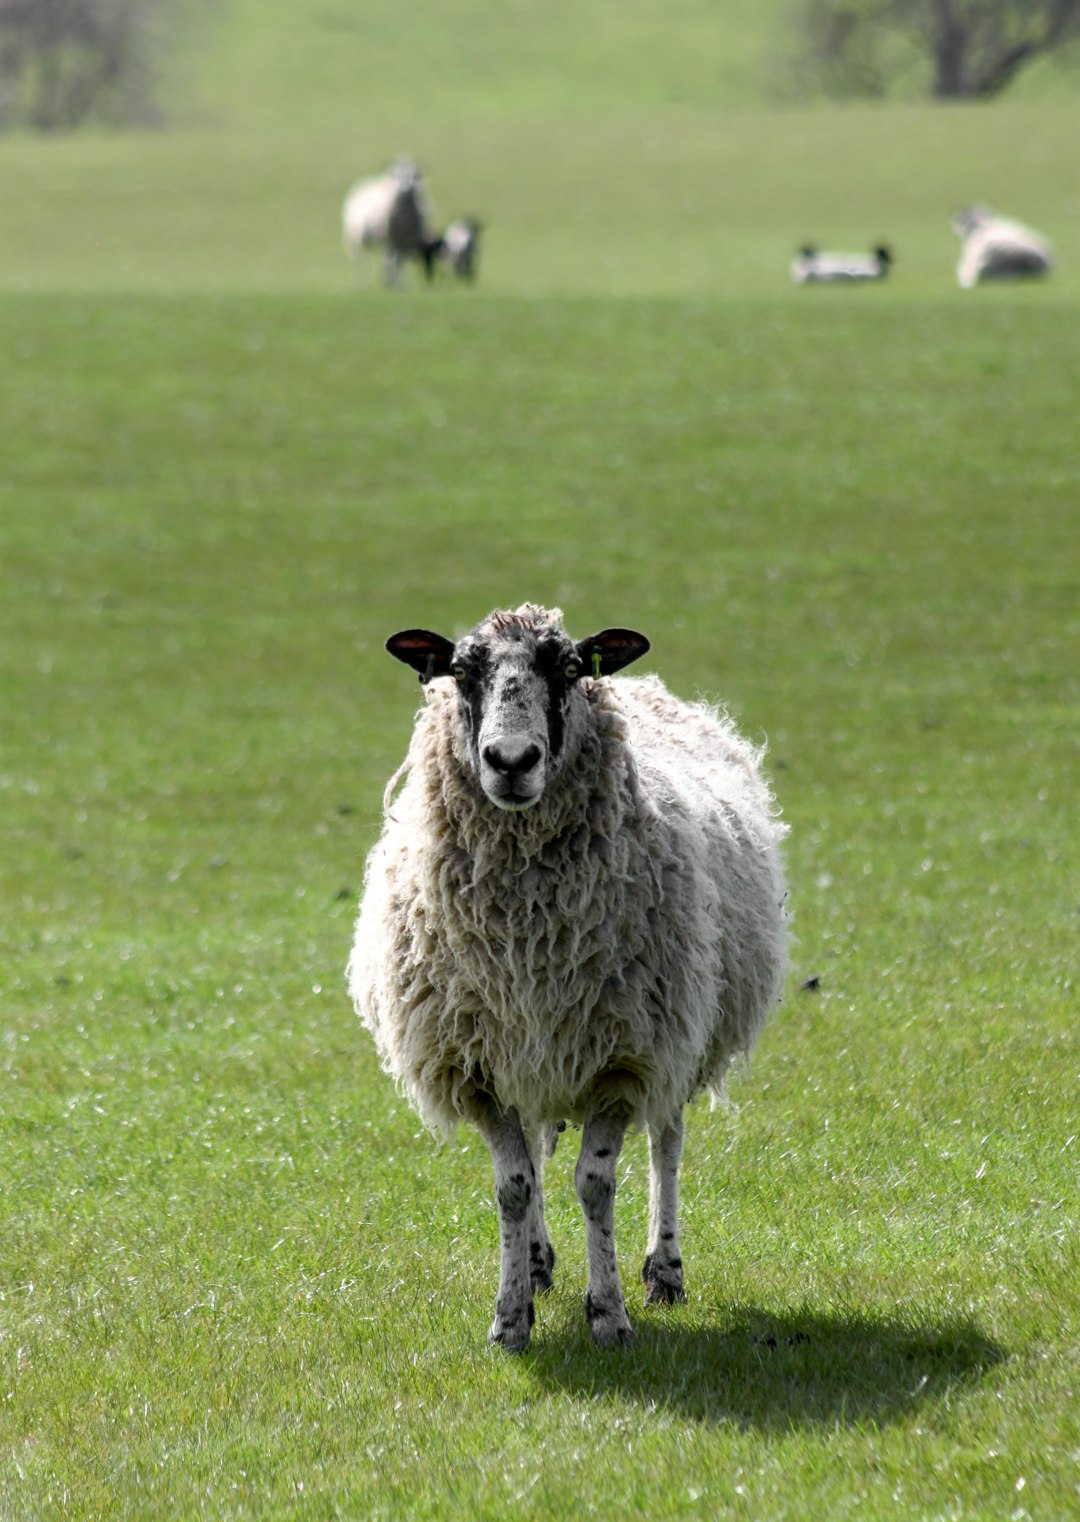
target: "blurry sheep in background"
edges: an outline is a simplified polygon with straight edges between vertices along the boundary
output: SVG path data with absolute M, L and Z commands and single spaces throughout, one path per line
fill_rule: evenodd
M 790 267 L 790 277 L 795 284 L 834 283 L 858 283 L 881 280 L 887 275 L 893 261 L 889 248 L 883 245 L 877 247 L 869 254 L 820 252 L 812 245 L 805 245 L 799 250 Z
M 428 281 L 432 276 L 435 258 L 442 250 L 442 241 L 434 232 L 422 175 L 417 165 L 408 158 L 399 160 L 382 175 L 357 182 L 347 194 L 343 208 L 343 236 L 345 247 L 360 274 L 364 251 L 382 252 L 385 284 L 389 287 L 398 286 L 405 261 L 415 258 L 422 262 Z
M 470 282 L 475 278 L 479 256 L 479 245 L 483 224 L 475 218 L 459 218 L 449 223 L 442 237 L 442 254 L 457 277 Z
M 953 229 L 964 243 L 957 269 L 958 284 L 963 288 L 971 288 L 984 281 L 1046 276 L 1053 267 L 1053 256 L 1049 243 L 1040 235 L 1018 221 L 996 215 L 986 206 L 976 205 L 959 211 L 953 218 Z

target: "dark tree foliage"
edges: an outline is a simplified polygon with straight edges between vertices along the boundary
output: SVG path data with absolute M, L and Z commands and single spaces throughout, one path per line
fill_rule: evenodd
M 0 127 L 27 126 L 47 131 L 70 129 L 88 121 L 123 123 L 152 121 L 159 19 L 169 0 L 0 0 Z
M 800 10 L 801 53 L 814 83 L 833 94 L 855 96 L 885 95 L 898 76 L 929 65 L 932 94 L 939 99 L 990 98 L 1004 89 L 1021 69 L 1039 56 L 1056 51 L 1080 34 L 1080 0 L 803 0 Z

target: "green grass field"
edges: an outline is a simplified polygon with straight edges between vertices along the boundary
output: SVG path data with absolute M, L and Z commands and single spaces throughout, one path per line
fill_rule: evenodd
M 709 111 L 625 97 L 635 77 L 615 62 L 598 101 L 529 94 L 512 73 L 469 109 L 438 100 L 410 123 L 388 95 L 370 108 L 374 163 L 406 145 L 425 155 L 443 214 L 476 208 L 491 224 L 479 288 L 356 292 L 336 239 L 340 191 L 367 166 L 339 80 L 337 116 L 297 35 L 297 130 L 282 125 L 269 21 L 238 84 L 239 5 L 204 76 L 208 99 L 231 94 L 244 128 L 172 136 L 0 142 L 0 420 L 0 1518 L 549 1519 L 1047 1519 L 1080 1516 L 1080 1255 L 1077 1226 L 1077 828 L 1080 217 L 1075 101 L 1023 100 L 986 110 Z M 393 629 L 420 622 L 451 633 L 526 597 L 563 606 L 572 632 L 625 621 L 652 637 L 649 662 L 678 693 L 718 695 L 768 747 L 786 820 L 796 941 L 791 985 L 726 1113 L 691 1112 L 683 1179 L 688 1306 L 647 1314 L 639 1283 L 648 1185 L 641 1137 L 623 1153 L 616 1220 L 636 1344 L 620 1355 L 593 1350 L 583 1329 L 584 1253 L 568 1132 L 549 1170 L 549 1216 L 560 1265 L 524 1358 L 486 1349 L 499 1255 L 489 1163 L 477 1137 L 437 1149 L 378 1068 L 342 980 L 364 856 L 378 826 L 381 792 L 406 743 L 419 689 L 380 647 Z M 948 212 L 974 195 L 1003 204 L 1051 233 L 1062 268 L 1043 288 L 957 291 Z M 785 276 L 792 246 L 804 238 L 897 244 L 896 278 L 872 291 L 794 291 Z M 630 17 L 610 38 L 617 60 L 637 56 Z
M 392 0 L 367 0 L 363 8 L 338 0 L 233 0 L 225 7 L 188 6 L 188 48 L 169 76 L 171 106 L 176 120 L 263 131 L 349 130 L 359 139 L 376 124 L 425 117 L 445 123 L 480 118 L 488 123 L 529 117 L 544 132 L 559 116 L 618 114 L 625 111 L 714 110 L 793 103 L 805 95 L 794 22 L 799 0 L 623 0 L 518 0 L 498 6 L 487 0 L 414 0 L 407 27 Z M 1020 73 L 1009 90 L 1009 100 L 1065 100 L 1076 97 L 1078 55 L 1076 48 L 1036 61 Z M 930 71 L 895 81 L 898 99 L 926 87 Z
M 912 307 L 608 301 L 171 300 L 73 297 L 5 301 L 4 458 L 4 821 L 3 1421 L 6 1515 L 565 1516 L 600 1495 L 611 1512 L 670 1516 L 1065 1515 L 1076 1505 L 1075 936 L 1075 354 L 1068 304 Z M 691 1306 L 649 1319 L 632 1296 L 639 1343 L 626 1357 L 593 1353 L 582 1334 L 583 1251 L 566 1142 L 552 1167 L 552 1217 L 562 1268 L 529 1357 L 510 1361 L 483 1348 L 498 1264 L 484 1149 L 436 1151 L 377 1070 L 341 987 L 361 860 L 417 697 L 410 680 L 378 649 L 385 632 L 418 618 L 450 629 L 528 594 L 564 604 L 576 629 L 627 619 L 654 636 L 656 666 L 678 690 L 722 693 L 753 733 L 767 733 L 788 821 L 797 940 L 794 982 L 818 973 L 820 993 L 791 991 L 735 1095 L 741 1114 L 692 1115 L 685 1187 Z M 618 1212 L 628 1279 L 644 1247 L 644 1152 L 629 1145 Z
M 417 153 L 427 167 L 438 216 L 479 214 L 487 221 L 482 286 L 484 296 L 703 296 L 717 301 L 774 298 L 782 311 L 821 292 L 791 292 L 786 275 L 792 253 L 804 241 L 866 249 L 884 239 L 898 256 L 891 289 L 845 293 L 864 304 L 953 296 L 959 311 L 980 312 L 1001 292 L 959 293 L 954 274 L 959 248 L 949 221 L 955 208 L 979 199 L 1021 215 L 1052 236 L 1061 269 L 1049 290 L 1018 293 L 1026 300 L 1080 295 L 1080 176 L 1074 146 L 1080 134 L 1080 102 L 1009 102 L 993 109 L 858 106 L 834 111 L 767 112 L 633 111 L 500 120 L 385 119 L 362 138 L 348 130 L 33 140 L 0 138 L 0 178 L 5 194 L 0 291 L 212 292 L 355 295 L 356 282 L 340 244 L 340 202 L 354 177 L 380 168 L 403 147 Z M 446 287 L 446 300 L 468 294 Z

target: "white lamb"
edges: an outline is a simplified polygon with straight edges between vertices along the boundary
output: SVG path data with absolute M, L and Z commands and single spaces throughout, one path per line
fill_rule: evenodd
M 684 1106 L 706 1088 L 718 1094 L 733 1058 L 749 1051 L 782 986 L 786 939 L 780 822 L 755 749 L 711 706 L 680 702 L 656 677 L 607 679 L 650 649 L 646 638 L 628 629 L 608 629 L 576 643 L 563 630 L 560 611 L 529 605 L 492 614 L 456 643 L 426 630 L 407 630 L 386 641 L 390 653 L 419 671 L 426 690 L 406 760 L 386 790 L 384 832 L 370 855 L 348 976 L 351 994 L 384 1062 L 428 1123 L 451 1134 L 461 1119 L 477 1125 L 492 1153 L 501 1240 L 500 1282 L 490 1340 L 514 1350 L 529 1344 L 534 1291 L 551 1287 L 554 1255 L 544 1219 L 542 1167 L 565 1120 L 584 1126 L 575 1183 L 587 1226 L 587 1319 L 598 1344 L 627 1343 L 632 1335 L 617 1268 L 613 1231 L 616 1160 L 628 1126 L 647 1126 L 651 1161 L 646 1304 L 684 1300 L 677 1217 Z
M 799 284 L 836 283 L 850 284 L 881 280 L 887 276 L 893 262 L 893 257 L 888 247 L 880 245 L 869 254 L 820 252 L 812 245 L 804 245 L 792 260 L 789 273 L 793 282 Z
M 953 219 L 953 228 L 963 245 L 957 269 L 958 284 L 963 288 L 972 288 L 982 281 L 1038 277 L 1048 274 L 1053 266 L 1053 252 L 1046 239 L 1019 221 L 995 215 L 987 206 L 973 206 L 957 213 Z
M 360 274 L 365 250 L 381 252 L 384 263 L 384 278 L 388 287 L 399 284 L 403 266 L 408 259 L 416 258 L 422 262 L 427 278 L 431 279 L 435 259 L 442 249 L 442 241 L 434 232 L 421 172 L 411 160 L 401 159 L 380 177 L 358 181 L 346 195 L 342 216 L 344 245 Z

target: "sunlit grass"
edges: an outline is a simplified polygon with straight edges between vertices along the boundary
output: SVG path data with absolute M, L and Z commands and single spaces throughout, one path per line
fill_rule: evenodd
M 342 299 L 8 298 L 0 308 L 0 409 L 2 939 L 0 1049 L 0 1414 L 5 1515 L 366 1517 L 771 1516 L 1059 1517 L 1075 1508 L 1077 1333 L 1074 788 L 1077 699 L 1073 305 L 1059 299 L 909 305 L 795 301 L 720 307 L 694 301 L 477 301 L 437 306 Z M 692 1113 L 684 1177 L 689 1306 L 652 1317 L 636 1285 L 645 1229 L 644 1145 L 632 1139 L 620 1167 L 619 1236 L 637 1344 L 616 1358 L 589 1347 L 582 1316 L 583 1256 L 569 1132 L 552 1163 L 549 1196 L 560 1269 L 527 1358 L 498 1357 L 483 1346 L 498 1270 L 489 1167 L 482 1145 L 437 1150 L 393 1091 L 347 1005 L 342 979 L 363 856 L 376 826 L 382 784 L 403 751 L 417 690 L 379 647 L 388 631 L 414 621 L 453 631 L 527 595 L 564 605 L 573 630 L 626 620 L 653 638 L 652 664 L 679 692 L 720 694 L 754 735 L 764 735 L 788 822 L 796 944 L 792 988 L 734 1094 L 739 1114 Z

